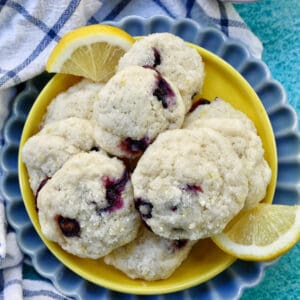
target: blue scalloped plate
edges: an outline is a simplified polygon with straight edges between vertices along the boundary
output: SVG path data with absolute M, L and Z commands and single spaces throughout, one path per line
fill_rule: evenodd
M 230 39 L 214 28 L 203 27 L 189 19 L 179 19 L 175 20 L 161 16 L 148 19 L 137 17 L 128 17 L 118 22 L 109 22 L 109 24 L 121 27 L 132 35 L 139 36 L 155 32 L 171 32 L 218 55 L 230 64 L 245 77 L 260 98 L 269 116 L 275 134 L 278 156 L 278 175 L 275 195 L 273 203 L 295 204 L 300 203 L 300 197 L 297 187 L 300 182 L 300 164 L 298 160 L 300 153 L 300 136 L 297 130 L 297 118 L 296 113 L 286 102 L 285 92 L 279 83 L 273 80 L 267 67 L 264 63 L 252 57 L 247 49 L 238 42 Z M 32 258 L 33 265 L 40 274 L 53 282 L 57 289 L 66 295 L 79 299 L 134 299 L 135 295 L 128 295 L 114 292 L 88 282 L 69 270 L 49 252 L 35 231 L 26 212 L 19 189 L 17 161 L 19 143 L 22 131 L 27 115 L 39 92 L 49 79 L 49 75 L 45 74 L 25 83 L 25 88 L 16 97 L 13 102 L 12 112 L 4 127 L 4 136 L 5 144 L 1 153 L 0 160 L 3 173 L 1 180 L 1 190 L 7 201 L 6 210 L 9 223 L 16 230 L 19 243 L 22 250 Z M 244 262 L 238 260 L 221 274 L 202 284 L 184 291 L 163 295 L 142 296 L 138 299 L 206 299 L 238 299 L 245 288 L 254 286 L 260 282 L 265 268 L 275 262 L 261 263 Z

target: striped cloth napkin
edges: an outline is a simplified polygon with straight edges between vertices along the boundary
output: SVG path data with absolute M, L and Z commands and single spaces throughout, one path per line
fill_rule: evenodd
M 0 0 L 0 131 L 9 111 L 9 104 L 16 91 L 14 86 L 35 76 L 44 71 L 46 59 L 55 45 L 64 34 L 74 28 L 88 24 L 92 24 L 110 20 L 118 20 L 125 16 L 136 15 L 147 17 L 158 15 L 166 15 L 174 18 L 185 17 L 191 18 L 203 25 L 215 26 L 231 37 L 240 40 L 246 44 L 254 57 L 260 58 L 262 53 L 262 45 L 255 35 L 250 31 L 231 4 L 215 0 L 185 0 L 181 1 L 171 0 L 64 0 L 57 1 L 52 0 Z M 7 226 L 4 206 L 6 201 L 0 197 L 0 299 L 8 300 L 31 299 L 69 299 L 58 292 L 48 280 L 34 280 L 22 277 L 22 266 L 26 263 L 30 263 L 30 259 L 25 260 L 18 246 L 15 233 Z M 3 144 L 3 137 L 1 131 L 0 136 L 0 149 Z

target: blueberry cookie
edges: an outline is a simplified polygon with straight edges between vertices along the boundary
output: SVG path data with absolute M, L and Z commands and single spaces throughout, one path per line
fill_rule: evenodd
M 95 102 L 94 109 L 95 137 L 97 143 L 105 150 L 109 153 L 119 157 L 123 157 L 132 158 L 141 154 L 156 137 L 159 133 L 169 129 L 180 128 L 183 122 L 185 113 L 183 101 L 176 87 L 169 81 L 162 77 L 160 73 L 152 69 L 138 66 L 131 66 L 119 72 L 113 76 L 101 91 L 99 95 L 99 100 Z
M 167 131 L 159 135 L 153 144 L 149 146 L 139 161 L 132 175 L 132 181 L 134 190 L 135 204 L 145 222 L 150 226 L 154 233 L 169 239 L 186 239 L 195 240 L 212 236 L 221 232 L 227 224 L 243 207 L 248 191 L 248 183 L 242 163 L 229 141 L 222 135 L 216 131 L 208 128 L 202 128 L 198 130 L 179 129 Z
M 196 241 L 182 240 L 171 240 L 160 237 L 156 235 L 144 226 L 141 226 L 140 230 L 136 239 L 122 247 L 116 249 L 103 258 L 105 263 L 111 265 L 125 273 L 128 276 L 133 279 L 142 279 L 150 281 L 168 278 L 181 264 L 186 258 L 195 242 Z
M 243 121 L 239 119 L 219 118 L 202 119 L 200 118 L 191 122 L 185 127 L 191 129 L 210 128 L 219 132 L 227 138 L 231 143 L 235 151 L 241 160 L 242 160 L 248 181 L 248 185 L 249 191 L 246 199 L 244 208 L 247 209 L 253 207 L 265 197 L 268 184 L 270 183 L 271 177 L 271 170 L 264 158 L 264 151 L 260 137 L 252 130 L 248 129 Z
M 56 242 L 66 251 L 78 256 L 96 259 L 107 254 L 116 248 L 132 241 L 137 235 L 140 223 L 140 218 L 134 207 L 132 187 L 129 174 L 121 161 L 116 158 L 111 158 L 100 152 L 92 152 L 88 153 L 80 153 L 74 156 L 63 165 L 39 192 L 37 199 L 38 215 L 42 231 L 46 238 Z
M 66 91 L 61 93 L 54 98 L 48 106 L 46 114 L 45 114 L 42 126 L 45 124 L 55 121 L 71 117 L 76 117 L 86 119 L 91 119 L 93 111 L 93 105 L 97 98 L 98 100 L 98 95 L 104 84 L 93 82 L 87 79 L 83 79 L 78 83 L 71 87 Z
M 25 144 L 22 150 L 22 159 L 26 166 L 28 172 L 30 185 L 32 190 L 35 195 L 38 193 L 40 187 L 44 185 L 49 178 L 53 176 L 56 171 L 61 168 L 64 163 L 71 157 L 81 151 L 78 147 L 76 147 L 69 143 L 70 142 L 61 136 L 57 136 L 46 134 L 41 135 L 35 135 L 28 139 Z
M 247 128 L 256 132 L 256 129 L 252 121 L 248 117 L 247 115 L 233 107 L 232 105 L 220 98 L 216 98 L 216 99 L 212 101 L 208 101 L 205 99 L 199 99 L 199 101 L 195 102 L 191 108 L 189 113 L 186 117 L 184 123 L 184 127 L 188 127 L 190 123 L 192 123 L 196 120 L 200 119 L 219 118 L 239 119 L 243 121 L 244 124 Z
M 201 92 L 204 78 L 204 65 L 201 57 L 196 50 L 190 47 L 180 38 L 169 33 L 154 33 L 136 42 L 120 60 L 119 62 L 118 69 L 121 70 L 131 65 L 147 66 L 155 69 L 168 78 L 178 87 L 185 104 L 186 111 L 188 111 L 192 103 L 192 98 L 195 93 Z
M 84 151 L 88 151 L 92 149 L 92 148 L 96 146 L 95 144 L 93 128 L 91 121 L 75 117 L 69 117 L 71 118 L 64 119 L 46 124 L 44 128 L 37 134 L 42 135 L 53 135 L 62 137 L 69 141 L 70 144 Z

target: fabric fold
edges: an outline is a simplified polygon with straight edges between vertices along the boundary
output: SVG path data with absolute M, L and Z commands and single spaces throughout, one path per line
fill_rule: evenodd
M 57 1 L 53 0 L 45 1 L 29 1 L 21 0 L 13 1 L 7 0 L 1 9 L 0 20 L 0 30 L 1 34 L 0 43 L 0 88 L 7 88 L 29 79 L 43 72 L 45 68 L 45 63 L 51 51 L 55 45 L 65 33 L 77 27 L 85 25 L 87 21 L 101 6 L 101 1 L 91 0 L 81 0 Z

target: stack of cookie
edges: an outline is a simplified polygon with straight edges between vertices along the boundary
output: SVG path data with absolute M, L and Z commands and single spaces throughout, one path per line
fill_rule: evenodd
M 116 74 L 105 84 L 94 83 L 85 79 L 56 97 L 49 105 L 38 133 L 27 141 L 22 150 L 22 158 L 27 167 L 31 187 L 35 196 L 41 229 L 47 239 L 57 242 L 63 249 L 77 256 L 95 259 L 103 257 L 105 262 L 119 269 L 132 278 L 141 278 L 147 280 L 157 280 L 169 277 L 184 260 L 197 240 L 213 236 L 221 232 L 231 219 L 243 209 L 253 207 L 264 198 L 271 176 L 271 171 L 265 159 L 262 143 L 251 120 L 245 115 L 221 99 L 212 101 L 200 100 L 192 105 L 193 95 L 200 94 L 204 78 L 204 65 L 197 51 L 186 45 L 183 40 L 169 33 L 151 34 L 135 43 L 129 51 L 120 59 Z

